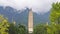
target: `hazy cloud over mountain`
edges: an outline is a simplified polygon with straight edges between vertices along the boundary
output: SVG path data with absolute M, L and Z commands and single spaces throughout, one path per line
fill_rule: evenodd
M 3 6 L 10 6 L 14 8 L 19 9 L 19 10 L 24 8 L 27 7 L 32 8 L 34 12 L 38 12 L 36 13 L 40 12 L 44 13 L 50 10 L 51 6 L 52 3 L 55 2 L 59 1 L 60 3 L 60 0 L 0 0 L 0 5 Z

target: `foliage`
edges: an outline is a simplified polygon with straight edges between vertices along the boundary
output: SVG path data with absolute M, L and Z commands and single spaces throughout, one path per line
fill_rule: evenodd
M 9 28 L 9 24 L 7 20 L 8 19 L 5 19 L 1 14 L 0 16 L 0 34 L 8 34 L 8 29 L 9 31 L 8 26 Z
M 17 26 L 12 23 L 11 22 L 9 29 L 9 34 L 17 34 L 18 33 L 17 30 Z
M 0 34 L 26 34 L 26 29 L 24 25 L 19 25 L 21 24 L 17 25 L 16 26 L 15 21 L 13 25 L 13 23 L 9 23 L 6 17 L 6 20 L 1 14 L 0 19 Z
M 26 29 L 24 25 L 20 25 L 19 23 L 19 25 L 15 25 L 12 23 L 11 22 L 9 29 L 9 34 L 26 34 Z
M 40 25 L 35 26 L 34 30 L 34 34 L 60 34 L 60 24 L 54 24 L 46 25 L 42 24 L 44 25 L 38 24 Z
M 59 27 L 60 23 L 60 3 L 58 1 L 57 3 L 53 3 L 52 6 L 50 14 L 50 20 L 51 24 L 47 27 L 47 33 L 50 34 L 60 34 L 59 31 L 60 33 L 60 25 Z
M 52 6 L 50 14 L 50 21 L 53 22 L 58 23 L 59 25 L 60 21 L 60 3 L 58 1 L 57 3 L 53 3 Z
M 41 25 L 37 25 L 34 29 L 34 34 L 47 34 L 47 30 L 45 25 L 39 24 Z
M 19 24 L 18 27 L 18 34 L 27 34 L 26 31 L 26 30 L 25 26 Z

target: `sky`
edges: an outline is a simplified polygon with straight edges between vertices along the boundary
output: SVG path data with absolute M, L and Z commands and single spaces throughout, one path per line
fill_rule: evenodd
M 10 6 L 18 10 L 25 9 L 27 7 L 32 8 L 33 12 L 40 13 L 45 13 L 47 12 L 51 9 L 52 5 L 51 7 L 52 3 L 56 3 L 57 1 L 60 2 L 60 0 L 0 0 L 0 6 Z

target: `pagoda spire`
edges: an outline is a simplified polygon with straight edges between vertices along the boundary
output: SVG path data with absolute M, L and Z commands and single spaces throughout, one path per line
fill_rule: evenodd
M 28 21 L 28 32 L 29 34 L 33 33 L 33 14 L 32 9 L 29 10 Z

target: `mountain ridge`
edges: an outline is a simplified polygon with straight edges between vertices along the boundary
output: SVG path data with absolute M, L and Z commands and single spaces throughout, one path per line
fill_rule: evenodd
M 28 18 L 29 8 L 27 8 L 24 10 L 17 10 L 9 6 L 7 6 L 6 5 L 5 10 L 3 6 L 0 6 L 0 14 L 5 15 L 3 16 L 7 17 L 9 22 L 12 22 L 12 19 L 18 23 L 24 24 L 27 25 L 28 23 Z M 33 17 L 34 21 L 34 25 L 41 23 L 44 23 L 49 22 L 49 17 L 50 11 L 48 11 L 48 12 L 42 15 L 40 14 L 36 14 L 38 13 L 33 12 L 33 15 L 34 19 Z M 22 13 L 17 13 L 20 12 Z

